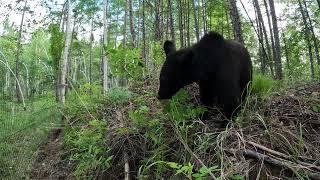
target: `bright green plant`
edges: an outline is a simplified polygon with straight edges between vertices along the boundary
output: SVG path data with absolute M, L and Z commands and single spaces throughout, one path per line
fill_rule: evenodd
M 128 89 L 120 87 L 117 87 L 110 89 L 107 94 L 107 100 L 113 103 L 117 104 L 121 104 L 126 102 L 131 98 L 133 94 Z
M 105 147 L 104 131 L 107 129 L 105 121 L 95 120 L 91 120 L 88 127 L 83 128 L 79 129 L 78 128 L 70 129 L 72 128 L 66 130 L 65 140 L 67 147 L 69 147 L 71 155 L 71 159 L 76 161 L 77 163 L 74 174 L 78 179 L 84 176 L 95 174 L 93 172 L 98 169 L 108 169 L 110 166 L 110 162 L 114 156 L 109 156 L 107 155 L 110 149 Z
M 175 175 L 183 174 L 186 178 L 191 179 L 189 180 L 194 179 L 199 180 L 206 179 L 209 173 L 216 171 L 219 171 L 218 166 L 213 166 L 209 168 L 205 167 L 200 168 L 199 171 L 193 172 L 194 165 L 189 162 L 187 165 L 183 165 L 173 162 L 167 162 L 167 165 L 171 168 L 176 170 L 176 174 Z
M 260 97 L 265 98 L 270 96 L 275 87 L 276 83 L 277 82 L 270 77 L 260 74 L 255 74 L 253 77 L 253 79 L 251 89 L 252 87 L 251 92 L 253 95 L 257 95 Z
M 198 106 L 190 102 L 190 97 L 187 92 L 188 91 L 182 90 L 180 90 L 169 102 L 166 106 L 165 109 L 166 113 L 167 111 L 171 118 L 171 119 L 178 123 L 183 123 L 187 120 L 190 120 L 197 117 L 202 114 L 206 110 L 204 107 L 200 106 Z

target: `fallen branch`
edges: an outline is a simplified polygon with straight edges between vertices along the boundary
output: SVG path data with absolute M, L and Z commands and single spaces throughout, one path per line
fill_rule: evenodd
M 298 164 L 282 159 L 276 159 L 264 154 L 247 149 L 243 150 L 238 151 L 245 156 L 263 161 L 265 161 L 271 164 L 284 168 L 289 169 L 293 172 L 297 172 L 297 168 L 307 170 L 308 168 L 301 165 L 302 164 Z M 304 171 L 306 175 L 312 179 L 320 179 L 320 174 L 307 171 Z M 231 151 L 235 152 L 238 150 L 233 150 Z
M 292 159 L 291 157 L 285 154 L 268 148 L 262 145 L 258 144 L 254 142 L 249 141 L 245 141 L 249 144 L 269 153 L 280 157 L 280 158 L 287 159 L 285 160 L 291 161 Z M 298 160 L 296 161 L 299 165 L 300 164 L 309 168 L 313 168 L 319 171 L 320 171 L 320 167 L 313 164 L 312 164 Z

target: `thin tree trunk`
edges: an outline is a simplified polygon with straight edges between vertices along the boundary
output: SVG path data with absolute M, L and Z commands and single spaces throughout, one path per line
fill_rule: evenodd
M 272 53 L 272 57 L 270 53 L 270 60 L 269 65 L 270 63 L 270 69 L 272 70 L 274 66 L 273 63 L 273 61 L 274 63 L 276 58 L 275 55 L 275 50 L 274 35 L 272 28 L 271 22 L 270 15 L 267 2 L 268 1 L 264 0 L 264 5 L 266 10 L 268 23 L 271 40 Z M 272 76 L 275 77 L 275 75 Z M 270 52 L 271 54 L 271 51 Z
M 195 3 L 196 0 L 192 0 L 193 11 L 194 15 L 194 19 L 195 29 L 195 33 L 197 41 L 198 42 L 200 38 L 199 31 L 199 26 L 197 18 L 197 13 Z
M 227 10 L 224 12 L 226 12 L 226 16 L 227 28 L 228 37 L 231 38 L 231 31 L 229 30 L 231 30 L 229 21 L 229 17 L 230 17 Z M 231 5 L 226 5 L 229 6 Z
M 183 3 L 184 14 L 183 18 L 184 17 L 183 25 L 184 29 L 183 27 L 184 31 L 184 46 L 187 46 L 188 42 L 187 31 L 188 26 L 187 28 L 188 20 L 188 13 L 187 4 L 187 0 L 184 0 Z
M 229 0 L 229 2 L 230 14 L 233 27 L 234 35 L 236 40 L 243 44 L 244 44 L 244 42 L 242 34 L 241 23 L 239 14 L 236 3 L 236 0 Z
M 121 5 L 117 4 L 117 8 L 116 23 L 114 23 L 118 25 L 119 23 L 119 12 L 120 6 Z M 114 48 L 117 48 L 117 42 L 118 34 L 118 30 L 116 26 L 115 40 L 114 44 Z
M 129 5 L 128 2 L 129 4 L 129 0 L 126 0 L 125 10 L 124 21 L 123 36 L 123 42 L 122 46 L 124 50 L 126 47 L 126 35 L 127 23 L 127 19 L 128 13 L 127 13 Z M 119 80 L 119 84 L 121 87 L 125 87 L 127 85 L 127 81 L 126 77 L 119 77 L 118 82 Z
M 15 73 L 17 80 L 18 82 L 19 80 L 19 65 L 20 61 L 21 45 L 22 30 L 24 21 L 25 13 L 26 12 L 27 0 L 25 0 L 22 16 L 20 24 L 18 36 L 17 43 L 16 61 Z M 23 93 L 19 87 L 18 83 L 16 83 L 16 95 L 18 103 L 21 103 L 22 101 L 22 93 Z
M 142 34 L 143 46 L 143 50 L 142 55 L 143 53 L 143 59 L 145 63 L 145 67 L 148 67 L 147 59 L 146 54 L 146 39 L 145 24 L 145 0 L 142 0 Z
M 317 61 L 317 64 L 320 65 L 320 61 L 319 50 L 317 39 L 315 35 L 314 28 L 310 17 L 306 3 L 306 2 L 307 1 L 303 0 L 304 8 L 305 6 L 306 17 L 308 18 L 309 26 L 312 37 L 312 39 L 314 43 L 315 53 Z
M 265 64 L 265 60 L 264 47 L 263 49 L 264 43 L 264 39 L 260 20 L 260 16 L 259 13 L 261 13 L 258 5 L 257 0 L 253 0 L 253 2 L 255 13 L 256 21 L 257 31 L 257 35 L 260 43 L 259 44 L 259 57 L 261 65 L 261 70 L 262 74 L 265 74 L 266 68 Z
M 303 21 L 304 25 L 304 30 L 305 40 L 307 44 L 309 54 L 310 66 L 311 73 L 311 77 L 314 79 L 315 75 L 314 77 L 314 63 L 312 51 L 312 48 L 310 40 L 310 36 L 309 36 L 310 34 L 306 15 L 304 13 L 303 7 L 301 1 L 302 0 L 298 0 L 299 6 Z
M 128 10 L 128 6 L 129 0 L 127 0 L 125 1 L 125 5 L 124 20 L 123 35 L 123 48 L 126 48 L 126 37 L 127 23 Z
M 90 40 L 90 45 L 89 60 L 89 83 L 91 86 L 92 82 L 92 62 L 93 56 L 92 58 L 93 45 L 94 37 L 93 33 L 94 25 L 94 17 L 92 17 L 91 27 Z
M 268 64 L 272 75 L 274 76 L 274 74 L 272 64 L 270 61 L 271 57 L 271 50 L 269 42 L 267 33 L 264 22 L 260 7 L 258 0 L 254 0 L 254 5 L 256 9 L 258 18 L 258 23 L 260 27 L 261 31 L 261 38 L 262 42 L 264 38 L 264 40 L 266 45 L 267 53 L 265 52 L 264 47 L 262 47 L 264 52 L 263 53 L 265 56 L 265 60 L 268 62 L 264 62 L 264 70 L 266 67 L 265 68 L 266 63 Z
M 168 0 L 169 15 L 170 17 L 169 16 L 170 22 L 170 27 L 171 37 L 174 42 L 175 42 L 175 35 L 174 26 L 173 13 L 171 0 Z
M 190 31 L 190 4 L 189 0 L 187 0 L 187 42 L 188 46 L 191 46 L 191 42 Z
M 283 78 L 282 69 L 281 56 L 280 41 L 279 36 L 279 32 L 278 28 L 277 19 L 275 11 L 274 2 L 273 0 L 269 0 L 270 8 L 270 12 L 272 20 L 273 27 L 273 31 L 275 44 L 275 68 L 276 72 L 275 75 L 276 79 L 280 79 L 279 80 Z
M 141 14 L 140 16 L 141 10 L 140 6 L 141 4 L 141 0 L 139 0 L 138 3 L 139 10 L 138 11 L 138 25 L 137 32 L 138 30 L 137 35 L 137 46 L 135 47 L 140 47 L 140 41 L 141 35 L 140 37 L 141 25 L 140 27 L 141 19 Z
M 66 82 L 67 74 L 68 57 L 70 41 L 71 41 L 70 31 L 71 15 L 71 0 L 68 0 L 68 9 L 66 26 L 65 45 L 63 53 L 63 60 L 62 58 L 60 81 L 61 82 L 60 87 L 60 102 L 63 104 L 65 104 L 65 94 L 67 86 Z
M 289 72 L 289 76 L 290 74 L 290 67 L 289 54 L 287 45 L 287 41 L 284 33 L 282 33 L 284 46 L 285 53 L 286 61 L 287 68 Z
M 132 40 L 132 47 L 135 48 L 136 46 L 136 37 L 134 23 L 133 11 L 132 6 L 132 0 L 128 0 L 129 10 L 130 27 L 131 36 Z
M 179 18 L 179 27 L 180 43 L 180 47 L 184 47 L 184 38 L 183 33 L 184 35 L 183 22 L 183 15 L 182 4 L 182 0 L 180 0 L 178 1 L 179 11 L 179 16 L 178 14 Z
M 105 94 L 108 90 L 108 82 L 109 84 L 108 77 L 108 62 L 106 54 L 105 49 L 107 46 L 107 26 L 107 22 L 108 4 L 108 0 L 104 0 L 103 20 L 103 28 L 102 45 L 103 45 L 102 50 L 102 77 L 103 91 Z
M 202 11 L 203 25 L 203 30 L 205 34 L 207 30 L 206 29 L 206 7 L 205 2 L 206 1 L 202 0 Z
M 161 23 L 160 14 L 160 0 L 156 0 L 155 3 L 155 39 L 156 41 L 160 41 L 161 39 L 161 30 L 160 21 Z

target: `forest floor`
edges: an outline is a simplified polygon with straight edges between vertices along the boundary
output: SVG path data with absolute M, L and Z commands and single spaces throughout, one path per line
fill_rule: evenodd
M 212 148 L 208 148 L 202 153 L 190 143 L 181 141 L 180 135 L 174 134 L 176 131 L 169 125 L 167 132 L 171 132 L 176 144 L 171 148 L 184 152 L 183 154 L 191 154 L 193 161 L 208 165 L 213 162 L 217 164 L 217 160 L 211 160 L 218 157 L 209 155 L 214 151 L 219 151 L 220 165 L 222 160 L 226 165 L 213 174 L 208 173 L 210 177 L 216 176 L 222 178 L 236 179 L 237 174 L 246 179 L 259 178 L 265 179 L 280 178 L 303 178 L 320 179 L 320 83 L 308 83 L 310 84 L 301 85 L 287 89 L 282 93 L 275 93 L 263 101 L 259 99 L 252 98 L 241 118 L 237 118 L 236 123 L 230 123 L 226 129 L 217 128 L 213 126 L 201 123 L 201 131 L 197 130 L 198 136 L 212 134 L 217 134 Z M 50 134 L 48 141 L 39 148 L 38 156 L 33 166 L 31 179 L 63 179 L 73 177 L 72 172 L 75 167 L 75 162 L 65 158 L 68 153 L 64 147 L 63 130 L 53 130 Z M 132 178 L 138 173 L 133 170 L 139 170 L 133 166 L 137 164 L 131 160 L 143 159 L 141 149 L 147 145 L 135 135 L 109 135 L 112 147 L 119 147 L 111 152 L 120 151 L 123 145 L 112 144 L 125 141 L 129 141 L 130 147 L 129 160 L 126 160 L 123 156 L 115 157 L 118 161 L 111 170 L 111 172 L 98 172 L 98 177 L 106 177 L 114 179 L 119 178 L 123 178 L 123 164 L 127 161 L 130 166 Z M 125 106 L 113 110 L 113 119 L 119 119 L 119 112 L 129 110 L 123 107 L 134 106 L 132 101 Z M 192 101 L 197 104 L 198 100 L 197 92 L 193 91 L 197 88 L 193 86 L 189 88 L 189 93 L 193 97 Z M 155 98 L 149 98 L 149 107 L 157 103 Z M 116 129 L 114 126 L 125 126 L 111 123 L 108 128 Z M 139 89 L 140 94 L 141 93 L 150 91 L 146 86 L 143 90 Z M 110 108 L 105 108 L 104 111 L 110 111 Z M 166 156 L 169 160 L 175 158 Z M 152 107 L 149 114 L 153 112 Z

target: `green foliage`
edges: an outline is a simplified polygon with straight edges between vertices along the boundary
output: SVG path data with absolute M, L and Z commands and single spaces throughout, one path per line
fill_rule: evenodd
M 26 102 L 27 106 L 27 111 L 24 111 L 22 106 L 13 102 L 1 101 L 0 106 L 0 179 L 30 179 L 30 173 L 32 169 L 32 166 L 36 157 L 39 146 L 47 140 L 48 132 L 54 127 L 58 127 L 61 117 L 58 110 L 53 96 L 36 97 L 32 102 Z
M 50 41 L 50 47 L 49 51 L 51 56 L 53 60 L 52 65 L 57 72 L 59 68 L 59 63 L 61 56 L 64 44 L 64 34 L 60 31 L 59 26 L 58 24 L 54 24 L 54 23 L 49 25 L 49 31 L 51 36 Z
M 132 96 L 132 92 L 131 92 L 126 88 L 119 87 L 115 87 L 115 88 L 110 89 L 106 96 L 108 101 L 109 101 L 115 104 L 122 104 L 128 101 Z
M 320 113 L 320 105 L 315 105 L 313 106 L 312 107 L 312 111 L 317 112 L 315 113 Z
M 155 66 L 158 67 L 162 66 L 163 63 L 165 59 L 165 54 L 163 48 L 163 44 L 162 46 L 161 42 L 155 42 L 153 43 L 152 44 L 152 55 Z
M 112 160 L 112 156 L 106 156 L 109 149 L 105 147 L 104 134 L 106 130 L 106 124 L 104 121 L 96 120 L 91 120 L 87 127 L 77 128 L 71 129 L 70 127 L 66 129 L 65 135 L 64 137 L 66 146 L 70 149 L 71 159 L 76 161 L 77 163 L 74 174 L 77 178 L 86 177 L 89 175 L 93 175 L 96 170 L 101 169 L 108 169 L 110 166 L 110 161 Z M 89 176 L 89 177 L 93 178 L 93 176 Z
M 270 96 L 276 85 L 276 81 L 274 80 L 270 77 L 260 74 L 255 74 L 253 77 L 252 85 L 251 88 L 252 88 L 251 91 L 252 94 L 257 95 L 262 98 L 265 98 Z
M 185 90 L 180 90 L 177 94 L 173 96 L 173 97 L 166 106 L 165 109 L 166 112 L 168 112 L 171 119 L 178 123 L 183 123 L 187 120 L 189 120 L 198 117 L 206 110 L 204 107 L 198 106 L 190 102 L 190 96 L 189 96 L 187 91 Z
M 142 61 L 140 58 L 140 50 L 138 49 L 130 49 L 126 48 L 118 47 L 118 49 L 108 48 L 107 51 L 109 59 L 109 64 L 111 68 L 111 74 L 120 77 L 125 77 L 130 78 L 134 80 L 140 79 L 142 76 L 143 70 L 143 66 L 144 66 Z

